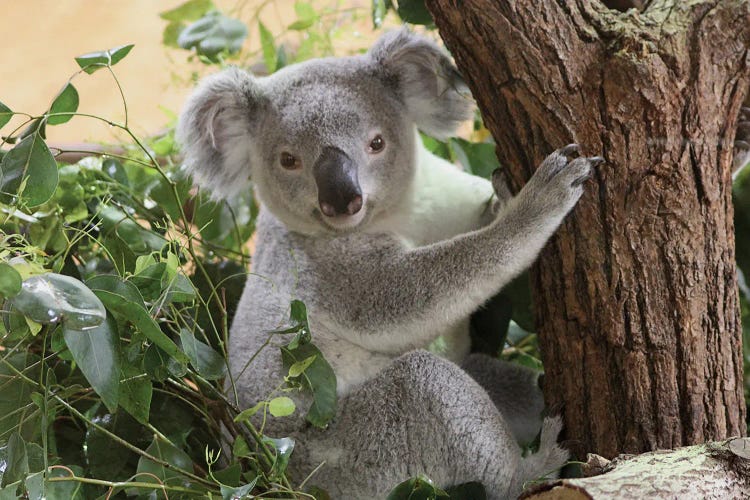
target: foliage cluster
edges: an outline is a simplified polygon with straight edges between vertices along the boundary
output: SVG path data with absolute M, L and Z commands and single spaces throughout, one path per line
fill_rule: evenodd
M 284 473 L 295 443 L 287 437 L 267 436 L 248 419 L 259 412 L 266 418 L 282 418 L 298 410 L 286 392 L 312 390 L 315 402 L 306 418 L 314 425 L 324 427 L 335 411 L 335 376 L 314 344 L 302 302 L 292 302 L 289 322 L 270 334 L 284 336 L 290 341 L 282 351 L 289 372 L 277 387 L 268 387 L 268 397 L 251 408 L 239 408 L 226 363 L 227 333 L 249 264 L 247 242 L 253 234 L 257 208 L 250 189 L 227 201 L 217 201 L 193 189 L 183 174 L 172 131 L 146 139 L 137 136 L 130 126 L 125 95 L 114 68 L 134 47 L 125 45 L 76 57 L 80 67 L 41 114 L 28 114 L 0 105 L 0 253 L 0 500 L 24 496 L 31 499 L 109 498 L 113 497 L 164 498 L 328 498 L 324 491 L 314 487 L 315 475 L 293 485 Z M 432 23 L 423 1 L 373 0 L 370 10 L 318 8 L 300 1 L 295 6 L 296 19 L 281 33 L 273 34 L 258 17 L 266 1 L 246 20 L 242 2 L 230 13 L 217 12 L 210 0 L 191 0 L 161 15 L 165 22 L 164 45 L 189 50 L 192 57 L 208 65 L 251 64 L 260 59 L 267 73 L 312 57 L 333 54 L 340 24 L 369 17 L 377 29 L 391 16 L 429 27 Z M 514 282 L 500 299 L 506 311 L 494 341 L 484 344 L 485 350 L 540 368 L 525 278 Z M 121 130 L 130 141 L 102 153 L 96 151 L 74 164 L 60 164 L 55 158 L 70 151 L 51 148 L 46 141 L 46 127 L 64 125 L 75 115 Z M 456 138 L 443 142 L 424 136 L 427 148 L 485 177 L 498 166 L 489 136 L 477 118 L 468 140 Z M 123 121 L 80 113 L 76 78 L 109 77 L 122 95 Z M 466 485 L 445 493 L 420 476 L 396 486 L 390 498 L 480 498 L 481 486 Z M 745 236 L 750 230 L 750 175 L 741 175 L 737 184 L 737 229 Z M 750 263 L 750 250 L 738 236 L 738 260 L 745 270 Z M 261 45 L 253 50 L 244 46 L 249 29 L 257 29 Z M 286 34 L 299 33 L 299 44 L 285 43 Z

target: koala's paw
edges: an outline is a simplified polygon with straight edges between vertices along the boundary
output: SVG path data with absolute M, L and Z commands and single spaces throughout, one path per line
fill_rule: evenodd
M 551 153 L 541 164 L 525 188 L 529 202 L 541 208 L 543 212 L 567 213 L 575 204 L 583 193 L 583 183 L 590 177 L 592 169 L 605 161 L 600 157 L 579 157 L 579 145 L 571 144 Z

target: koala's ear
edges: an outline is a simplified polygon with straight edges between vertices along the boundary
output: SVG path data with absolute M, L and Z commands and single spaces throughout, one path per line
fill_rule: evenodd
M 460 123 L 471 117 L 473 105 L 469 92 L 457 70 L 445 52 L 431 40 L 418 36 L 405 28 L 384 34 L 369 51 L 369 55 L 373 58 L 387 85 L 394 87 L 419 129 L 437 138 L 445 138 L 454 134 Z
M 230 68 L 203 79 L 185 104 L 178 121 L 176 136 L 184 156 L 184 163 L 195 184 L 210 191 L 213 197 L 220 198 L 233 195 L 247 185 L 256 133 L 267 101 L 252 75 L 237 68 Z

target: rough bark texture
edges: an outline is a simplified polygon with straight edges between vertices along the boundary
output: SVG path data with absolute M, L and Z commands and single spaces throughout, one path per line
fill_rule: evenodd
M 635 456 L 621 456 L 610 462 L 597 455 L 589 455 L 588 465 L 590 469 L 596 469 L 591 477 L 562 480 L 531 488 L 521 498 L 525 500 L 602 500 L 616 498 L 621 500 L 662 499 L 684 498 L 688 499 L 721 500 L 750 498 L 750 484 L 747 479 L 750 471 L 750 441 L 746 438 L 739 438 L 730 441 L 682 448 L 671 451 L 662 450 Z
M 747 0 L 653 0 L 643 13 L 612 11 L 596 0 L 427 0 L 445 42 L 473 92 L 515 189 L 520 187 L 547 153 L 567 143 L 580 142 L 584 155 L 603 155 L 608 162 L 599 168 L 576 209 L 543 252 L 532 272 L 537 325 L 546 373 L 545 394 L 549 406 L 562 408 L 571 447 L 579 457 L 590 451 L 607 457 L 716 440 L 745 433 L 741 339 L 735 264 L 731 193 L 731 167 L 736 119 L 748 85 L 748 48 L 750 44 L 750 9 Z

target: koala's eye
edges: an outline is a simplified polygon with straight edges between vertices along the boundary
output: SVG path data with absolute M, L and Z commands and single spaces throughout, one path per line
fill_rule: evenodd
M 298 158 L 291 154 L 287 152 L 282 152 L 280 158 L 280 163 L 282 167 L 289 170 L 293 170 L 301 168 L 301 162 Z
M 377 134 L 371 141 L 368 147 L 368 153 L 375 154 L 381 152 L 385 147 L 385 142 L 381 135 Z

